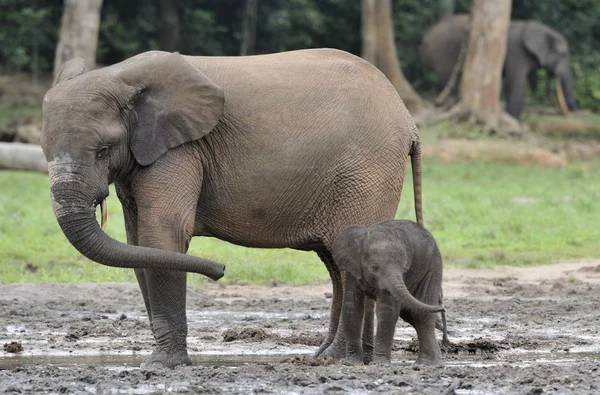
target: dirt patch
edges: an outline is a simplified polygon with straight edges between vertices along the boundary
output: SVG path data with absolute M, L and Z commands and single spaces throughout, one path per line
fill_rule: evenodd
M 588 116 L 578 116 L 574 115 L 569 117 L 555 116 L 546 116 L 530 122 L 530 127 L 534 130 L 536 134 L 541 135 L 564 139 L 586 139 L 600 141 L 600 127 L 597 118 Z
M 472 161 L 495 162 L 523 166 L 534 166 L 554 168 L 561 168 L 567 165 L 567 160 L 564 155 L 553 152 L 549 149 L 531 145 L 520 144 L 516 146 L 514 142 L 501 140 L 479 140 L 457 139 L 453 138 L 451 139 L 443 139 L 431 144 L 424 145 L 422 150 L 424 158 L 435 158 L 446 163 L 455 163 Z
M 280 336 L 277 342 L 280 344 L 294 344 L 312 346 L 317 347 L 321 345 L 325 338 L 324 334 L 316 333 L 312 333 L 308 332 L 306 333 L 294 334 L 294 335 L 283 337 Z
M 577 270 L 581 272 L 588 273 L 600 273 L 600 265 L 595 265 L 597 266 L 585 266 L 578 269 Z
M 261 328 L 255 327 L 238 327 L 234 328 L 231 328 L 225 331 L 222 336 L 224 342 L 241 341 L 261 342 L 267 340 L 274 342 L 281 345 L 297 345 L 318 346 L 323 342 L 324 338 L 323 334 L 306 332 L 298 334 L 293 334 L 289 336 L 282 336 L 278 334 L 271 333 Z M 273 327 L 273 325 L 267 325 L 269 327 Z
M 188 291 L 189 351 L 195 366 L 167 370 L 147 371 L 137 367 L 154 346 L 140 292 L 134 284 L 0 284 L 0 343 L 20 342 L 24 349 L 17 354 L 0 352 L 0 392 L 48 393 L 252 393 L 313 394 L 336 393 L 364 394 L 371 393 L 456 394 L 597 393 L 600 386 L 600 330 L 596 324 L 600 319 L 600 261 L 586 260 L 549 266 L 524 268 L 502 267 L 491 270 L 447 269 L 444 274 L 444 291 L 451 345 L 443 355 L 445 367 L 426 367 L 414 365 L 418 349 L 415 330 L 400 320 L 397 327 L 391 365 L 354 366 L 341 361 L 310 358 L 325 336 L 328 322 L 331 286 L 325 283 L 309 287 L 284 286 L 264 287 L 209 283 L 205 288 Z
M 228 330 L 223 333 L 223 340 L 226 342 L 230 342 L 236 340 L 259 341 L 263 341 L 271 336 L 263 330 L 259 328 L 233 328 Z
M 284 363 L 288 363 L 301 366 L 315 367 L 320 366 L 343 365 L 351 366 L 351 364 L 344 360 L 329 358 L 322 358 L 316 359 L 311 357 L 303 356 L 301 357 L 296 357 L 288 359 L 281 361 Z
M 23 351 L 23 348 L 20 342 L 10 341 L 12 342 L 5 343 L 3 347 L 4 352 L 9 353 L 18 353 Z

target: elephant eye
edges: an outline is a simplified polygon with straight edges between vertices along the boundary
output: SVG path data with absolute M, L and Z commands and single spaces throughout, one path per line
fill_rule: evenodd
M 379 265 L 375 264 L 373 266 L 372 264 L 372 269 L 375 273 L 376 272 L 379 270 Z
M 106 146 L 104 146 L 99 148 L 96 154 L 96 158 L 99 159 L 104 159 L 107 157 L 109 150 L 110 149 Z

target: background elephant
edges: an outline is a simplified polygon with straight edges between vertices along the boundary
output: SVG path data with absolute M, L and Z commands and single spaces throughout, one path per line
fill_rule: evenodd
M 365 302 L 365 296 L 376 300 L 377 329 L 375 337 L 373 361 L 380 363 L 390 363 L 392 344 L 397 320 L 399 316 L 416 328 L 419 344 L 418 364 L 441 364 L 441 352 L 435 336 L 436 312 L 444 312 L 444 307 L 435 304 L 441 303 L 442 261 L 440 252 L 431 234 L 421 226 L 411 221 L 389 221 L 367 227 L 356 225 L 345 229 L 334 242 L 332 248 L 334 259 L 346 276 L 342 320 L 346 341 L 346 358 L 355 363 L 363 363 L 371 358 L 363 354 L 363 341 L 370 346 L 369 338 L 372 334 L 372 318 L 368 314 L 373 305 Z M 363 334 L 363 320 L 368 335 Z
M 541 68 L 547 69 L 549 75 L 558 77 L 557 88 L 562 88 L 562 93 L 557 89 L 559 103 L 564 103 L 572 112 L 576 107 L 574 81 L 568 44 L 564 36 L 560 33 L 541 23 L 534 21 L 516 21 L 511 21 L 507 45 L 507 50 L 503 73 L 505 81 L 506 103 L 506 112 L 519 119 L 524 103 L 528 75 L 531 71 Z M 421 59 L 423 64 L 433 69 L 439 80 L 440 86 L 445 86 L 449 79 L 460 52 L 462 41 L 468 39 L 469 21 L 469 15 L 458 14 L 446 17 L 430 28 L 424 37 L 421 47 Z M 561 108 L 566 112 L 566 108 L 561 104 Z
M 337 330 L 343 294 L 341 275 L 330 252 L 334 238 L 347 226 L 393 219 L 399 202 L 407 159 L 412 154 L 416 216 L 421 221 L 421 162 L 418 130 L 391 83 L 373 66 L 356 56 L 337 50 L 317 49 L 248 57 L 193 57 L 156 51 L 144 53 L 114 65 L 85 73 L 82 60 L 69 61 L 58 74 L 56 84 L 44 97 L 42 146 L 48 162 L 54 213 L 66 237 L 84 255 L 100 263 L 135 268 L 156 342 L 156 349 L 143 366 L 171 366 L 190 363 L 186 343 L 186 272 L 168 270 L 194 268 L 215 278 L 222 273 L 222 265 L 185 255 L 192 236 L 216 237 L 242 246 L 315 250 L 328 269 L 334 285 L 329 332 L 317 355 L 333 343 Z M 113 182 L 124 211 L 128 246 L 106 236 L 96 222 L 94 207 L 105 199 Z

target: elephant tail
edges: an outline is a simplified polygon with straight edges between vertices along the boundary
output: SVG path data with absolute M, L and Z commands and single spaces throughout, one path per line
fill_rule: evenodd
M 421 158 L 421 149 L 420 140 L 417 138 L 413 141 L 410 154 L 411 158 L 411 162 L 413 182 L 414 198 L 415 207 L 416 221 L 419 225 L 424 226 L 422 210 L 422 181 Z

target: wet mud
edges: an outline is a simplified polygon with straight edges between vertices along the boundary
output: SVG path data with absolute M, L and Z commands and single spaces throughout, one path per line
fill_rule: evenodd
M 360 394 L 381 393 L 424 394 L 600 394 L 600 266 L 598 260 L 536 268 L 487 270 L 446 270 L 444 280 L 445 302 L 451 343 L 444 353 L 445 365 L 439 368 L 414 365 L 418 348 L 415 330 L 400 321 L 397 327 L 391 365 L 354 366 L 342 361 L 309 358 L 324 337 L 328 322 L 331 288 L 329 284 L 307 287 L 278 286 L 262 287 L 209 283 L 202 289 L 188 291 L 189 350 L 194 365 L 170 370 L 146 370 L 138 368 L 141 362 L 152 351 L 153 342 L 141 296 L 135 284 L 0 284 L 0 393 L 115 393 L 124 394 L 187 393 Z

